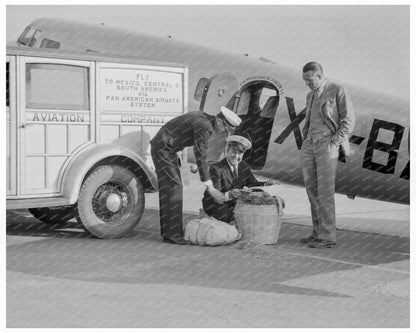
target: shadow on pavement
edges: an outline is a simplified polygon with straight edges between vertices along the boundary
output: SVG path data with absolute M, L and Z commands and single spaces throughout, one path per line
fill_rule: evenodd
M 25 214 L 8 213 L 6 228 L 7 236 L 20 236 L 21 242 L 13 242 L 14 237 L 7 237 L 7 270 L 48 277 L 100 282 L 140 284 L 174 284 L 204 287 L 332 297 L 348 297 L 350 296 L 325 291 L 284 285 L 285 281 L 323 273 L 359 268 L 363 265 L 375 265 L 405 260 L 409 259 L 409 239 L 405 238 L 347 231 L 338 231 L 338 248 L 319 250 L 309 248 L 299 242 L 299 238 L 309 234 L 309 227 L 283 223 L 277 244 L 258 246 L 241 243 L 218 247 L 180 246 L 162 243 L 159 236 L 158 211 L 146 209 L 141 222 L 134 232 L 128 238 L 105 240 L 92 237 L 75 222 L 70 221 L 62 225 L 49 226 Z M 188 214 L 185 218 L 190 219 L 196 217 Z

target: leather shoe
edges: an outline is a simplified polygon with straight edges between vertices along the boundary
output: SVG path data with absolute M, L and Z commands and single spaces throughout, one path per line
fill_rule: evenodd
M 163 237 L 163 242 L 165 243 L 181 245 L 188 245 L 191 243 L 182 238 L 173 238 Z
M 308 244 L 309 247 L 314 248 L 320 249 L 325 248 L 332 248 L 336 247 L 336 243 L 335 241 L 331 241 L 327 240 L 318 239 Z
M 312 236 L 308 236 L 308 237 L 301 238 L 300 241 L 301 243 L 308 244 L 317 240 L 317 238 Z

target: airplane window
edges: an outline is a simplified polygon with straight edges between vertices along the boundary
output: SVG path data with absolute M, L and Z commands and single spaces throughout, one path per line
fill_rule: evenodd
M 32 46 L 35 44 L 36 40 L 39 36 L 41 32 L 40 30 L 32 27 L 27 27 L 23 32 L 18 39 L 18 44 L 28 46 Z
M 32 47 L 36 43 L 37 39 L 40 35 L 41 34 L 40 30 L 36 30 L 34 33 L 32 38 L 28 46 Z
M 204 92 L 207 91 L 209 84 L 209 79 L 205 78 L 201 78 L 198 82 L 196 89 L 195 88 L 194 98 L 196 101 L 201 102 Z
M 50 64 L 26 64 L 26 107 L 37 109 L 55 109 L 78 110 L 89 110 L 89 81 L 88 68 L 68 65 Z
M 27 34 L 30 29 L 30 27 L 26 27 L 22 33 L 19 37 L 17 43 L 20 45 L 26 45 L 27 43 Z
M 60 43 L 56 41 L 45 38 L 41 41 L 40 48 L 46 48 L 55 49 L 59 49 L 60 47 Z

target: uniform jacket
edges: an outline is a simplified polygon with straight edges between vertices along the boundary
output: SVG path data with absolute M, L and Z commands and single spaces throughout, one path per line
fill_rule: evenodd
M 333 135 L 332 141 L 339 146 L 342 153 L 346 156 L 350 155 L 349 137 L 353 130 L 355 123 L 355 118 L 352 103 L 348 93 L 339 85 L 327 81 L 320 97 L 320 113 L 326 125 L 331 131 Z M 313 91 L 312 91 L 307 94 L 306 109 L 306 122 L 302 132 L 304 140 L 308 133 Z
M 246 162 L 241 161 L 238 166 L 238 177 L 234 180 L 231 169 L 228 163 L 226 157 L 220 161 L 210 166 L 210 175 L 213 182 L 214 187 L 218 190 L 224 193 L 228 191 L 236 188 L 241 189 L 245 186 L 249 187 L 256 186 L 264 186 L 266 182 L 260 182 L 255 178 Z M 208 207 L 212 207 L 218 205 L 209 193 L 205 191 L 203 199 L 203 205 L 204 209 Z M 235 205 L 235 199 L 230 202 L 225 203 Z
M 166 149 L 178 152 L 187 147 L 193 146 L 200 177 L 203 182 L 210 179 L 209 172 L 209 167 L 207 160 L 208 141 L 214 131 L 216 117 L 202 112 L 197 111 L 195 112 L 190 112 L 179 116 L 171 120 L 162 127 L 156 135 L 150 142 L 153 148 Z

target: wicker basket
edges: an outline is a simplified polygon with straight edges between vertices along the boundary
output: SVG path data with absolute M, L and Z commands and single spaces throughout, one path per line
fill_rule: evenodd
M 237 228 L 242 234 L 242 240 L 248 241 L 252 243 L 261 244 L 275 244 L 278 240 L 283 214 L 277 205 L 252 205 L 238 202 L 234 212 Z

